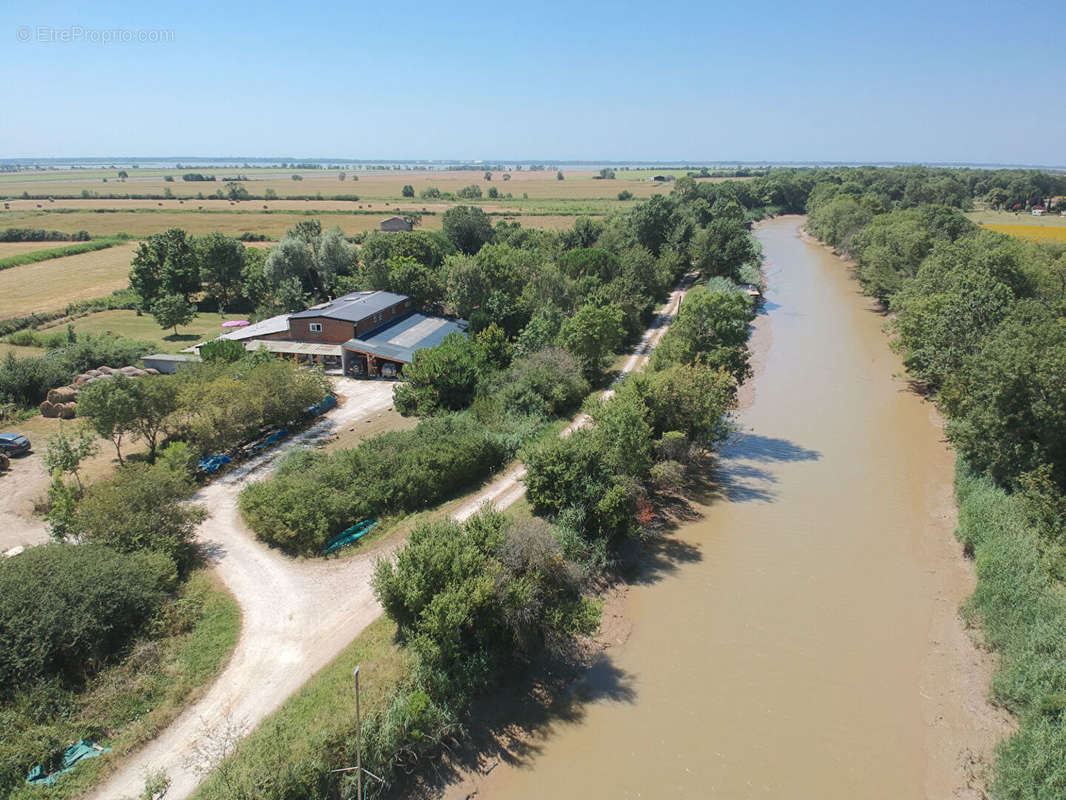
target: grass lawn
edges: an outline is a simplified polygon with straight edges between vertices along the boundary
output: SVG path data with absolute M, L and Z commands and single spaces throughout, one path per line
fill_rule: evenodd
M 127 285 L 131 260 L 137 243 L 131 242 L 97 251 L 59 258 L 0 270 L 0 318 L 19 316 L 33 312 L 43 312 L 64 309 L 70 302 L 104 296 Z
M 198 698 L 226 664 L 237 641 L 241 616 L 236 601 L 208 571 L 195 572 L 180 591 L 181 603 L 192 616 L 185 630 L 160 639 L 145 639 L 135 645 L 127 660 L 108 668 L 92 679 L 84 692 L 66 694 L 63 706 L 51 719 L 42 735 L 53 735 L 71 741 L 90 735 L 113 750 L 111 754 L 82 763 L 77 769 L 61 777 L 54 787 L 15 786 L 7 800 L 56 800 L 80 796 L 107 774 L 121 759 L 169 725 L 188 704 Z M 32 722 L 29 729 L 12 732 L 17 736 L 33 736 Z
M 408 668 L 406 656 L 395 641 L 396 626 L 383 616 L 364 630 L 334 661 L 319 672 L 277 711 L 262 722 L 210 776 L 194 795 L 195 800 L 225 800 L 237 796 L 257 796 L 262 786 L 291 772 L 300 773 L 311 764 L 322 771 L 351 765 L 338 762 L 344 756 L 345 742 L 355 734 L 355 688 L 352 673 L 356 666 L 360 667 L 360 703 L 363 716 L 383 707 L 391 692 L 406 676 Z
M 4 358 L 9 353 L 21 358 L 32 357 L 40 357 L 45 351 L 43 348 L 13 345 L 5 342 L 0 342 L 0 358 Z
M 172 329 L 162 329 L 150 314 L 139 315 L 134 310 L 111 310 L 93 313 L 74 319 L 72 323 L 76 333 L 108 333 L 129 338 L 148 341 L 158 346 L 159 352 L 176 353 L 193 344 L 215 337 L 225 331 L 220 325 L 225 320 L 245 319 L 247 315 L 235 314 L 220 315 L 212 312 L 199 314 L 188 326 L 179 326 L 176 338 Z M 67 321 L 40 329 L 44 333 L 65 330 Z

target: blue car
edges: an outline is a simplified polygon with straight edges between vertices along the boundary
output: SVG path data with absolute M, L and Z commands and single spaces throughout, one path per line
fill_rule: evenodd
M 31 444 L 29 439 L 23 435 L 12 433 L 0 433 L 0 451 L 10 456 L 23 454 L 31 451 Z

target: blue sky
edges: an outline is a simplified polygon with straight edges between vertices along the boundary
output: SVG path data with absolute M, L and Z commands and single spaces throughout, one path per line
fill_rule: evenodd
M 181 3 L 3 3 L 0 54 L 6 75 L 0 93 L 0 157 L 201 156 L 498 159 L 937 161 L 1066 165 L 1066 76 L 1062 65 L 1066 10 L 1061 4 L 1023 5 L 942 2 L 848 3 L 579 2 L 534 4 L 417 2 L 261 3 L 192 0 Z M 172 32 L 172 41 L 136 43 L 86 41 L 109 29 Z M 40 28 L 68 31 L 81 27 L 82 41 L 40 41 Z

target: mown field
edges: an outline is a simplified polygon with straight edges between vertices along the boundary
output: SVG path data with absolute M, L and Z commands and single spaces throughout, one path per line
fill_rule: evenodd
M 44 261 L 11 268 L 0 271 L 0 319 L 24 314 L 62 309 L 70 302 L 102 296 L 127 285 L 131 259 L 137 243 L 131 242 L 98 251 Z
M 517 197 L 573 199 L 614 198 L 624 187 L 640 198 L 669 190 L 671 185 L 651 182 L 650 177 L 656 174 L 684 175 L 684 171 L 617 171 L 615 180 L 599 180 L 591 170 L 563 170 L 564 180 L 558 181 L 555 170 L 510 172 L 507 180 L 502 172 L 493 172 L 491 181 L 484 181 L 484 171 L 446 171 L 398 170 L 360 172 L 346 171 L 346 180 L 339 180 L 339 171 L 300 171 L 269 169 L 243 169 L 221 170 L 191 168 L 187 170 L 127 170 L 131 176 L 124 181 L 117 178 L 117 171 L 78 172 L 75 176 L 53 172 L 0 175 L 0 197 L 17 198 L 25 192 L 35 196 L 80 197 L 83 191 L 99 194 L 134 194 L 163 195 L 167 188 L 177 197 L 195 198 L 198 193 L 211 194 L 223 187 L 222 178 L 243 175 L 250 179 L 242 183 L 252 195 L 261 195 L 269 188 L 282 197 L 289 195 L 357 195 L 363 200 L 401 200 L 403 185 L 411 185 L 417 195 L 431 186 L 452 194 L 471 184 L 479 184 L 484 192 L 494 185 L 501 194 L 509 192 Z M 216 175 L 217 181 L 182 181 L 181 174 L 191 171 Z M 164 174 L 175 177 L 172 182 L 165 181 Z M 302 180 L 292 180 L 292 174 L 299 174 Z
M 110 310 L 92 313 L 75 319 L 71 322 L 76 333 L 110 333 L 117 336 L 152 342 L 157 346 L 159 352 L 176 353 L 192 344 L 216 337 L 225 331 L 221 326 L 222 322 L 235 319 L 246 319 L 247 315 L 207 313 L 198 314 L 189 325 L 179 326 L 177 337 L 171 329 L 163 330 L 150 314 L 139 314 L 132 310 Z M 40 328 L 41 333 L 46 334 L 66 330 L 67 320 L 54 325 Z
M 44 241 L 45 242 L 0 242 L 0 259 L 25 253 L 58 248 L 70 244 L 69 242 Z

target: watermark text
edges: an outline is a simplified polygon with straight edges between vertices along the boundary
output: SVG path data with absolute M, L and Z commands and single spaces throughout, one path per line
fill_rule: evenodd
M 16 30 L 16 40 L 21 43 L 64 44 L 74 44 L 85 43 L 99 45 L 142 43 L 171 43 L 175 41 L 175 31 L 170 29 L 95 28 L 80 25 L 60 26 L 34 25 L 36 26 L 19 26 Z

